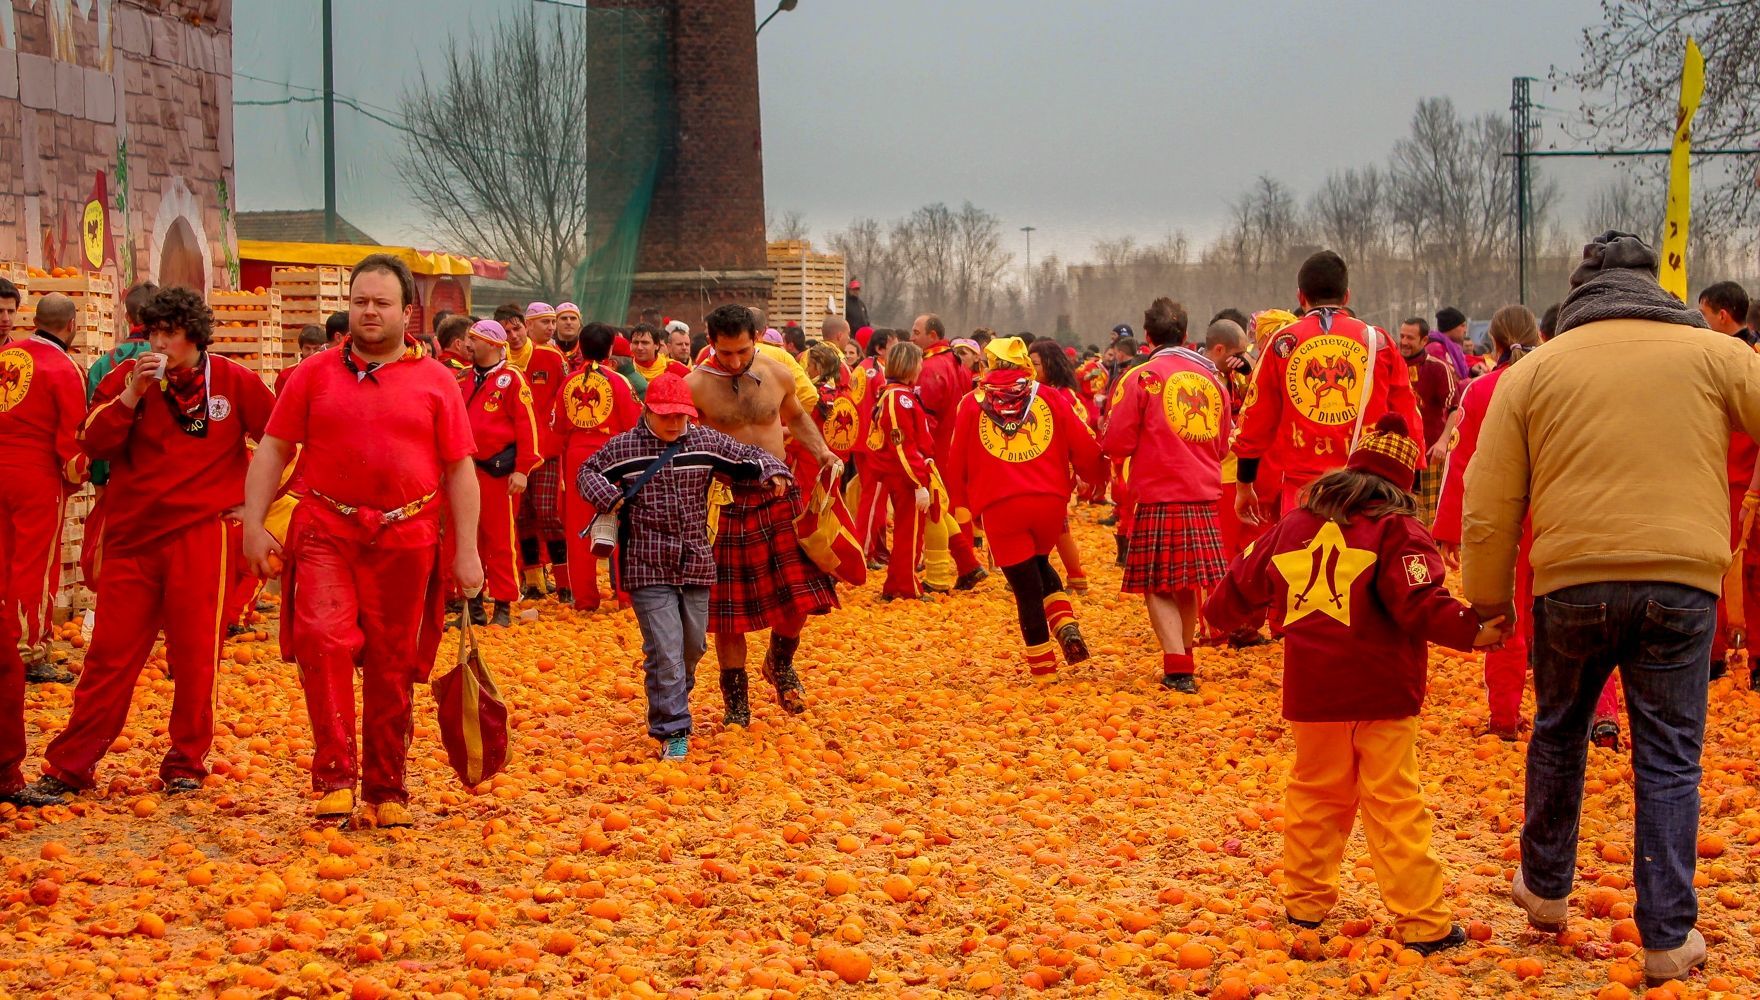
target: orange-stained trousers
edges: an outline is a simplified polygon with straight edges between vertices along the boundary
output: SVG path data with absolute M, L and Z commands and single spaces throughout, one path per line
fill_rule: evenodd
M 205 761 L 213 739 L 217 693 L 217 666 L 226 623 L 225 600 L 234 578 L 238 536 L 218 517 L 191 525 L 144 551 L 120 555 L 109 545 L 98 582 L 94 630 L 74 692 L 68 725 L 45 750 L 45 773 L 77 788 L 93 786 L 97 766 L 126 724 L 136 682 L 162 628 L 174 691 L 169 723 L 171 748 L 160 766 L 161 779 L 202 778 L 208 773 Z
M 53 596 L 58 585 L 59 562 L 65 502 L 62 482 L 20 475 L 15 472 L 0 477 L 0 581 L 0 792 L 17 791 L 23 784 L 21 767 L 26 751 L 24 712 L 25 676 L 24 649 L 38 647 L 48 633 Z
M 476 473 L 481 501 L 478 529 L 478 549 L 485 573 L 485 591 L 493 601 L 511 604 L 520 598 L 520 577 L 516 544 L 516 498 L 508 492 L 509 479 L 491 476 L 478 465 Z
M 910 478 L 900 475 L 879 475 L 873 492 L 881 502 L 876 508 L 883 512 L 885 502 L 890 502 L 893 512 L 892 556 L 888 563 L 882 595 L 897 598 L 916 598 L 922 593 L 916 567 L 923 550 L 925 515 L 917 510 L 915 498 L 916 485 Z
M 294 531 L 297 540 L 290 568 L 298 577 L 289 612 L 294 616 L 294 655 L 299 667 L 314 738 L 313 787 L 322 792 L 353 787 L 359 774 L 365 802 L 407 801 L 404 784 L 406 757 L 412 731 L 412 687 L 432 666 L 420 661 L 420 634 L 430 603 L 423 597 L 433 577 L 440 546 L 384 548 L 342 539 L 296 515 Z M 364 758 L 357 753 L 354 681 L 358 667 L 361 676 Z
M 1416 760 L 1417 717 L 1403 719 L 1349 722 L 1291 722 L 1295 755 L 1284 797 L 1284 902 L 1291 917 L 1320 922 L 1338 901 L 1338 877 L 1346 846 L 1359 813 L 1376 882 L 1403 942 L 1430 942 L 1449 934 L 1453 915 L 1443 896 L 1446 873 L 1431 847 L 1432 817 L 1425 803 Z

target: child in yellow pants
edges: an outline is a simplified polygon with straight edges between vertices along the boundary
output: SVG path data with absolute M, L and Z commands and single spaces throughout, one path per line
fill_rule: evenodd
M 1285 797 L 1284 901 L 1291 923 L 1318 928 L 1338 901 L 1338 874 L 1348 838 L 1360 812 L 1378 886 L 1405 945 L 1426 955 L 1466 940 L 1444 900 L 1445 872 L 1431 848 L 1432 819 L 1422 795 L 1415 750 L 1426 681 L 1428 639 L 1461 651 L 1501 641 L 1501 619 L 1483 623 L 1443 587 L 1443 564 L 1434 543 L 1416 516 L 1417 502 L 1408 489 L 1420 451 L 1399 415 L 1388 415 L 1364 438 L 1344 469 L 1326 475 L 1304 490 L 1301 503 L 1231 564 L 1228 576 L 1208 599 L 1204 613 L 1212 625 L 1227 632 L 1254 621 L 1269 606 L 1285 637 L 1284 717 L 1290 721 L 1296 753 Z

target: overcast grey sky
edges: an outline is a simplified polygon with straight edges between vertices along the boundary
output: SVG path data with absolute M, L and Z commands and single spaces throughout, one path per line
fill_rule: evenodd
M 1081 258 L 1097 239 L 1130 233 L 1152 241 L 1179 227 L 1202 240 L 1222 226 L 1228 201 L 1259 173 L 1271 173 L 1305 194 L 1331 169 L 1384 160 L 1421 96 L 1450 95 L 1464 115 L 1508 109 L 1512 76 L 1546 76 L 1551 65 L 1575 66 L 1579 32 L 1599 18 L 1596 0 L 1400 0 L 1396 2 L 1194 2 L 1190 0 L 801 0 L 797 10 L 779 15 L 759 36 L 767 198 L 772 211 L 804 211 L 817 239 L 862 214 L 890 220 L 928 202 L 969 200 L 1002 216 L 1018 259 L 1018 226 L 1033 225 L 1035 257 L 1052 248 Z M 1536 87 L 1538 100 L 1573 109 L 1575 99 Z M 775 0 L 755 0 L 761 16 L 776 8 Z
M 971 201 L 1001 215 L 1019 261 L 1019 226 L 1033 225 L 1035 257 L 1052 250 L 1080 260 L 1096 239 L 1129 234 L 1151 242 L 1179 228 L 1201 241 L 1216 233 L 1228 201 L 1263 171 L 1307 194 L 1330 168 L 1384 161 L 1420 96 L 1450 95 L 1465 115 L 1508 109 L 1510 77 L 1576 63 L 1578 33 L 1598 17 L 1597 0 L 1428 0 L 1309 2 L 1157 0 L 800 0 L 798 9 L 778 16 L 759 37 L 767 197 L 773 211 L 803 211 L 817 240 L 862 214 L 891 221 L 926 203 Z M 236 0 L 236 97 L 296 103 L 236 109 L 240 208 L 315 208 L 323 203 L 318 119 L 318 0 Z M 516 9 L 572 17 L 565 5 L 534 0 L 337 0 L 337 90 L 381 116 L 395 116 L 399 95 L 456 35 L 469 42 Z M 399 132 L 346 107 L 339 112 L 342 213 L 382 241 L 427 243 L 390 162 L 402 142 Z M 1574 96 L 1549 94 L 1540 86 L 1539 100 L 1573 110 Z M 753 0 L 761 18 L 776 0 Z

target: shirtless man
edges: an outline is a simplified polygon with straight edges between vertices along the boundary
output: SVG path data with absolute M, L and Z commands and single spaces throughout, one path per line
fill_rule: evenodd
M 716 582 L 710 594 L 708 631 L 714 635 L 728 726 L 750 723 L 746 668 L 747 632 L 773 630 L 762 670 L 785 710 L 794 715 L 805 711 L 804 689 L 792 663 L 807 618 L 837 606 L 833 579 L 811 562 L 799 548 L 793 520 L 802 510 L 801 486 L 792 483 L 780 495 L 764 484 L 733 484 L 731 501 L 720 510 L 715 546 Z M 757 446 L 786 462 L 785 428 L 818 462 L 840 475 L 842 463 L 831 453 L 812 418 L 795 397 L 792 375 L 783 364 L 758 352 L 753 315 L 746 307 L 726 304 L 707 316 L 710 355 L 686 380 L 703 423 L 742 442 Z

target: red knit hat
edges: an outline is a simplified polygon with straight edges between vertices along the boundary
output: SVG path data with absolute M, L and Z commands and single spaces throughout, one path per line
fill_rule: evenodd
M 612 356 L 617 357 L 632 357 L 630 343 L 626 336 L 620 332 L 614 335 L 614 341 L 612 351 Z
M 1349 468 L 1378 475 L 1403 489 L 1411 489 L 1420 453 L 1419 445 L 1411 437 L 1404 417 L 1397 413 L 1389 412 L 1380 417 L 1372 431 L 1364 434 L 1347 462 Z

